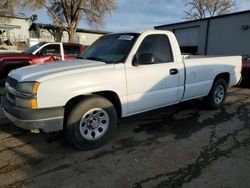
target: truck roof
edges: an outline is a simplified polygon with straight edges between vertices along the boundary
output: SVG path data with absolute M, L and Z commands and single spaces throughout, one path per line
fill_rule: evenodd
M 57 44 L 61 43 L 64 44 L 77 45 L 82 45 L 82 44 L 74 42 L 49 42 L 43 41 L 38 43 L 45 44 L 49 44 L 47 43 L 53 44 Z
M 116 32 L 107 34 L 107 35 L 118 34 L 125 34 L 123 33 L 129 34 L 129 33 L 133 34 L 137 34 L 148 33 L 149 34 L 150 33 L 154 34 L 157 33 L 155 34 L 160 33 L 173 33 L 170 31 L 164 30 L 160 30 L 156 29 L 158 30 L 150 30 L 136 31 L 129 31 L 125 32 L 127 31 L 121 32 Z

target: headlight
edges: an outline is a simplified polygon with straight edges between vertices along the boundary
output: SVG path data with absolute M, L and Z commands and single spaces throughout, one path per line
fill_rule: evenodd
M 39 82 L 22 82 L 24 83 L 19 83 L 16 88 L 16 106 L 22 107 L 23 108 L 27 108 L 36 109 L 37 107 L 37 91 L 39 86 Z
M 37 93 L 38 85 L 39 87 L 39 82 L 22 82 L 24 83 L 19 83 L 16 88 L 17 91 L 22 92 L 29 94 L 35 94 Z

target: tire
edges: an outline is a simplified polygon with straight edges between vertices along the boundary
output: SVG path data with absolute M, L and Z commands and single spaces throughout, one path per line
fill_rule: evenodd
M 117 123 L 117 115 L 116 110 L 113 105 L 110 101 L 102 97 L 98 96 L 89 96 L 74 106 L 70 111 L 66 119 L 64 127 L 64 131 L 66 138 L 72 146 L 73 145 L 76 149 L 82 150 L 86 150 L 93 149 L 99 147 L 103 144 L 112 136 L 115 131 Z
M 223 106 L 225 99 L 227 91 L 227 83 L 222 79 L 219 79 L 215 80 L 211 89 L 208 95 L 205 99 L 205 101 L 210 109 L 214 110 L 218 109 Z

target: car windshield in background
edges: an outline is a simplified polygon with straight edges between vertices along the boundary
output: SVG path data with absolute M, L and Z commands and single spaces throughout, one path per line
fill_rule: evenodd
M 82 59 L 85 59 L 98 61 L 102 61 L 106 63 L 113 63 L 124 62 L 132 46 L 140 34 L 136 33 L 124 33 L 122 34 L 112 34 L 104 36 L 100 38 L 84 52 L 81 56 Z
M 26 54 L 31 54 L 41 47 L 42 45 L 43 47 L 44 43 L 39 43 L 35 45 L 30 47 L 30 48 L 27 49 L 22 52 Z

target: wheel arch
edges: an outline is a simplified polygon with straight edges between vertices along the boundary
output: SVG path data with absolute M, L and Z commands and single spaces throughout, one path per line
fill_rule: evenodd
M 92 92 L 94 93 L 85 94 L 76 96 L 72 98 L 66 103 L 64 107 L 65 109 L 64 116 L 65 122 L 70 111 L 74 106 L 74 105 L 78 103 L 87 97 L 95 95 L 98 96 L 100 96 L 110 101 L 114 106 L 116 110 L 118 118 L 120 118 L 122 114 L 122 110 L 121 103 L 120 99 L 117 93 L 113 91 L 111 91 L 105 90 L 107 91 Z
M 222 72 L 224 73 L 220 73 L 217 75 L 216 76 L 214 79 L 214 82 L 219 79 L 222 79 L 227 83 L 227 87 L 229 85 L 230 81 L 230 73 L 228 72 Z
M 113 91 L 102 91 L 98 92 L 95 92 L 91 94 L 96 95 L 97 95 L 105 98 L 109 100 L 114 106 L 116 110 L 118 118 L 120 118 L 122 115 L 122 107 L 120 99 L 117 93 Z

